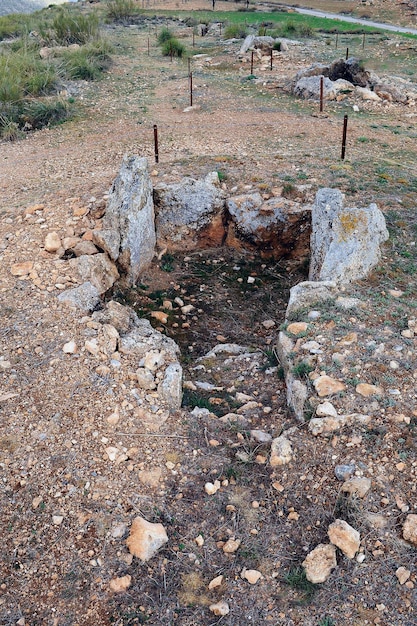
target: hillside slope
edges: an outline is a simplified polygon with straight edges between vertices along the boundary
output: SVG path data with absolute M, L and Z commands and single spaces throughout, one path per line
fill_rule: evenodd
M 0 7 L 0 16 L 5 15 L 12 13 L 31 13 L 38 10 L 42 9 L 52 4 L 63 4 L 69 0 L 2 0 Z

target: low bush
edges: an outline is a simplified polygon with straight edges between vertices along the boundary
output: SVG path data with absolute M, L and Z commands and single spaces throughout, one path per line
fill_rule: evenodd
M 248 33 L 247 28 L 242 24 L 231 24 L 224 30 L 224 39 L 241 39 L 246 37 Z
M 100 78 L 105 70 L 107 70 L 111 63 L 110 53 L 112 52 L 112 48 L 105 39 L 100 39 L 73 50 L 65 50 L 60 55 L 59 73 L 64 78 L 75 80 L 96 80 Z
M 30 27 L 31 17 L 27 15 L 21 14 L 11 14 L 0 17 L 0 40 L 8 39 L 23 35 L 24 33 L 29 31 Z
M 20 114 L 20 125 L 27 129 L 40 129 L 46 126 L 55 125 L 64 121 L 70 116 L 70 105 L 68 101 L 61 98 L 48 98 L 46 99 L 35 99 L 25 101 L 22 105 L 22 110 Z
M 163 27 L 160 32 L 158 36 L 158 45 L 162 45 L 173 38 L 173 34 L 172 33 L 167 27 Z
M 76 43 L 82 45 L 98 37 L 99 33 L 99 21 L 96 13 L 92 13 L 88 15 L 84 15 L 79 11 L 67 8 L 60 8 L 52 21 L 49 37 L 55 43 L 62 45 L 67 45 Z
M 185 56 L 186 50 L 185 46 L 181 43 L 175 38 L 172 38 L 164 42 L 162 46 L 162 53 L 164 56 L 168 56 L 181 58 Z
M 52 64 L 42 61 L 34 52 L 18 52 L 6 51 L 0 57 L 0 103 L 15 102 L 28 96 L 33 96 L 44 95 L 50 92 L 53 88 L 56 82 L 56 71 Z
M 107 20 L 119 22 L 126 24 L 134 17 L 139 13 L 139 9 L 137 3 L 133 0 L 107 0 L 106 11 L 106 16 Z

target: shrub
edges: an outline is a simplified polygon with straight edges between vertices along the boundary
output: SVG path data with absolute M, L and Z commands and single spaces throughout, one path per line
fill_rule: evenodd
M 173 34 L 172 33 L 167 27 L 163 27 L 158 36 L 158 44 L 161 45 L 165 43 L 173 38 Z
M 52 31 L 52 36 L 56 43 L 63 45 L 67 45 L 75 43 L 84 44 L 93 39 L 98 37 L 99 31 L 99 25 L 96 13 L 92 13 L 88 15 L 84 15 L 71 9 L 60 8 L 53 20 L 51 25 Z
M 162 47 L 162 53 L 164 56 L 168 56 L 182 58 L 185 54 L 186 50 L 184 45 L 175 38 L 171 38 L 164 43 Z
M 0 56 L 0 103 L 9 102 L 15 102 L 26 96 L 34 96 L 46 94 L 51 91 L 56 81 L 56 73 L 54 67 L 50 64 L 43 61 L 30 52 L 25 53 L 19 52 L 9 52 Z
M 20 115 L 20 125 L 32 129 L 40 129 L 46 126 L 53 125 L 60 123 L 68 118 L 70 113 L 69 103 L 61 98 L 50 98 L 46 99 L 34 99 L 23 102 L 22 112 Z
M 135 0 L 107 0 L 106 13 L 107 19 L 115 21 L 119 21 L 125 23 L 138 14 L 139 10 Z
M 12 14 L 0 17 L 0 40 L 12 38 L 22 35 L 30 30 L 29 23 L 30 25 L 30 16 L 21 14 Z
M 238 39 L 245 38 L 248 33 L 247 29 L 244 25 L 240 24 L 231 24 L 225 29 L 224 36 L 225 39 Z
M 67 50 L 62 52 L 61 57 L 62 61 L 59 67 L 60 74 L 65 78 L 76 80 L 96 80 L 100 78 L 105 70 L 109 67 L 111 62 L 110 53 L 112 49 L 110 45 L 104 40 L 98 40 L 74 50 Z

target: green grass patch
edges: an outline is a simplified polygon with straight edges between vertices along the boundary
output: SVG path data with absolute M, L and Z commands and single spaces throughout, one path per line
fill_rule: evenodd
M 112 47 L 104 38 L 87 44 L 77 49 L 70 49 L 63 51 L 60 55 L 59 71 L 61 76 L 74 80 L 85 80 L 92 81 L 101 78 L 103 72 L 107 70 L 111 63 L 110 53 L 112 52 Z

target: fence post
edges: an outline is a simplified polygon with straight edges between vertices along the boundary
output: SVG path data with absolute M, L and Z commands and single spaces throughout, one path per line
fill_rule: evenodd
M 158 137 L 158 129 L 156 123 L 153 127 L 154 135 L 154 149 L 155 159 L 155 163 L 159 164 L 159 156 Z
M 343 132 L 342 143 L 341 160 L 345 159 L 346 146 L 347 130 L 348 116 L 346 113 L 344 116 Z

